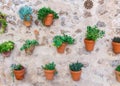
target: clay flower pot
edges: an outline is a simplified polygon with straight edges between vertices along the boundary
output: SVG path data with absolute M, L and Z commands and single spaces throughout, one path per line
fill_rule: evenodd
M 84 39 L 85 47 L 87 51 L 92 51 L 94 49 L 95 41 L 91 40 Z
M 44 70 L 45 74 L 47 80 L 53 80 L 55 72 L 55 70 Z
M 74 81 L 79 81 L 81 76 L 82 70 L 80 71 L 71 71 L 71 76 Z
M 54 16 L 52 15 L 54 14 L 48 14 L 44 20 L 44 24 L 45 26 L 49 26 L 52 25 Z
M 30 21 L 28 21 L 24 20 L 23 23 L 26 27 L 30 27 L 32 23 L 32 15 Z
M 25 71 L 24 66 L 22 70 L 14 70 L 14 74 L 17 80 L 22 80 L 24 77 Z
M 57 52 L 60 53 L 64 53 L 65 49 L 67 45 L 68 44 L 64 43 L 59 47 L 57 48 Z
M 115 72 L 117 81 L 120 82 L 120 72 L 116 71 Z
M 9 57 L 11 55 L 11 51 L 7 51 L 9 52 L 3 52 L 2 55 L 4 57 Z
M 113 52 L 117 54 L 120 53 L 120 43 L 112 42 L 113 50 Z
M 25 49 L 26 54 L 32 55 L 30 54 L 32 54 L 35 47 L 36 46 L 32 46 L 29 48 Z

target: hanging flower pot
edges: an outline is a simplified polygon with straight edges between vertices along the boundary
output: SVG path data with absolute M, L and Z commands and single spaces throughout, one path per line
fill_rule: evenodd
M 117 54 L 119 54 L 120 52 L 120 37 L 114 37 L 112 41 L 113 52 Z
M 57 48 L 57 52 L 62 54 L 62 52 L 63 54 L 68 43 L 69 44 L 74 44 L 75 39 L 74 39 L 70 36 L 64 34 L 63 36 L 58 35 L 53 38 L 53 42 L 54 46 L 58 47 Z
M 40 9 L 39 8 L 38 15 L 38 19 L 42 21 L 40 22 L 44 23 L 42 24 L 46 26 L 51 26 L 53 22 L 53 19 L 58 19 L 59 17 L 57 13 L 49 8 L 44 7 Z
M 11 53 L 11 52 L 14 48 L 14 42 L 10 41 L 7 41 L 0 44 L 0 53 L 1 53 L 3 57 L 9 57 Z
M 115 70 L 115 73 L 117 81 L 120 82 L 120 65 L 118 65 Z
M 32 23 L 32 8 L 28 6 L 24 6 L 20 8 L 19 13 L 20 18 L 23 20 L 23 24 L 28 27 L 30 27 Z
M 26 54 L 31 55 L 32 54 L 35 47 L 36 46 L 40 43 L 37 42 L 37 40 L 26 40 L 22 47 L 21 46 L 20 50 L 25 50 Z
M 83 64 L 78 62 L 78 61 L 75 63 L 71 63 L 69 66 L 70 71 L 72 79 L 75 81 L 79 81 L 81 76 L 82 70 L 81 69 L 83 66 Z
M 100 30 L 96 27 L 98 26 L 90 27 L 92 26 L 87 26 L 87 31 L 86 36 L 84 40 L 86 50 L 88 51 L 92 51 L 94 48 L 95 42 L 98 38 L 102 38 L 104 36 L 105 32 L 102 30 Z
M 57 72 L 55 66 L 56 66 L 54 62 L 50 63 L 49 63 L 44 66 L 41 67 L 44 69 L 45 76 L 47 80 L 53 80 L 54 78 L 54 76 L 56 73 Z

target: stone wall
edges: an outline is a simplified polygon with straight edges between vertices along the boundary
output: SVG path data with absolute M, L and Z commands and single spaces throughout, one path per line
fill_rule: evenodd
M 0 0 L 0 11 L 7 14 L 7 18 L 8 24 L 7 30 L 4 34 L 0 35 L 0 43 L 4 41 L 11 40 L 15 41 L 15 48 L 12 53 L 12 55 L 8 58 L 4 58 L 0 55 L 0 86 L 120 86 L 120 83 L 117 82 L 115 78 L 114 70 L 117 65 L 120 64 L 120 55 L 116 55 L 112 52 L 111 39 L 115 36 L 120 36 L 120 18 L 120 0 L 92 0 L 93 2 L 93 8 L 88 10 L 83 6 L 85 0 Z M 97 41 L 93 52 L 87 52 L 84 47 L 84 39 L 86 30 L 86 26 L 88 26 L 89 25 L 97 25 L 100 29 L 105 31 L 105 37 L 102 38 Z M 35 22 L 37 18 L 37 10 L 44 6 L 49 7 L 59 13 L 59 19 L 55 20 L 55 21 L 51 27 L 47 27 L 43 26 L 40 21 L 36 26 Z M 67 33 L 66 34 L 70 35 L 76 39 L 76 41 L 74 45 L 68 45 L 64 54 L 58 54 L 55 47 L 52 44 L 52 40 L 55 35 L 59 35 L 63 32 Z M 24 5 L 28 5 L 32 7 L 34 11 L 33 16 L 33 22 L 32 27 L 28 28 L 23 25 L 22 21 L 19 17 L 18 12 L 19 8 Z M 35 39 L 34 33 L 32 32 L 36 29 L 39 30 L 40 35 L 38 40 L 40 44 L 40 45 L 35 48 L 34 53 L 30 56 L 26 55 L 24 51 L 20 51 L 20 48 L 26 39 Z M 16 81 L 12 83 L 12 78 L 10 74 L 10 65 L 14 63 L 20 63 L 26 67 L 26 72 L 25 79 L 21 81 L 14 80 Z M 69 71 L 69 67 L 68 67 L 71 62 L 77 61 L 77 60 L 85 65 L 83 69 L 82 75 L 80 81 L 76 82 L 72 80 Z M 45 78 L 44 73 L 41 67 L 40 66 L 52 61 L 54 61 L 57 65 L 58 74 L 55 77 L 53 81 L 47 81 Z

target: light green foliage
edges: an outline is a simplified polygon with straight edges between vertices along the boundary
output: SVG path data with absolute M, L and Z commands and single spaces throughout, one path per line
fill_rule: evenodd
M 55 19 L 59 18 L 58 14 L 54 11 L 49 8 L 44 7 L 40 9 L 39 8 L 38 15 L 38 19 L 42 21 L 43 22 L 45 18 L 48 14 L 53 14 L 54 18 Z
M 84 66 L 81 62 L 80 64 L 77 60 L 77 62 L 69 64 L 69 69 L 72 71 L 80 71 L 83 66 Z
M 98 26 L 90 27 L 92 26 L 87 26 L 87 30 L 86 37 L 87 40 L 92 40 L 96 41 L 98 38 L 102 38 L 104 36 L 105 32 L 102 30 L 100 30 L 96 27 Z
M 63 44 L 61 43 L 64 43 L 73 44 L 75 40 L 76 39 L 74 39 L 70 36 L 64 34 L 63 36 L 58 35 L 53 38 L 53 42 L 54 46 L 59 47 Z
M 19 49 L 22 50 L 32 47 L 30 46 L 35 46 L 39 44 L 37 40 L 26 40 L 22 47 Z
M 6 41 L 6 42 L 0 44 L 0 53 L 6 52 L 10 51 L 14 49 L 14 42 L 10 41 Z

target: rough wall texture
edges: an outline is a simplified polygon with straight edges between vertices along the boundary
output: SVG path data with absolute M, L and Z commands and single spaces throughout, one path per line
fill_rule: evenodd
M 0 56 L 0 86 L 120 86 L 120 83 L 117 82 L 115 78 L 114 70 L 117 65 L 120 64 L 120 55 L 116 55 L 112 52 L 111 39 L 115 36 L 120 36 L 120 4 L 120 0 L 92 0 L 93 2 L 93 8 L 89 10 L 85 9 L 83 5 L 85 0 L 0 0 L 0 11 L 7 14 L 8 15 L 7 20 L 9 22 L 8 25 L 7 30 L 5 34 L 0 35 L 0 42 L 2 42 L 8 40 L 12 40 L 15 42 L 16 46 L 12 53 L 11 57 L 7 58 L 2 58 L 4 57 Z M 86 28 L 87 25 L 97 25 L 100 29 L 105 30 L 106 34 L 105 37 L 97 41 L 93 52 L 87 52 L 84 48 L 84 43 L 83 41 L 85 36 Z M 39 22 L 38 26 L 34 23 L 37 18 L 36 14 L 38 9 L 44 6 L 48 6 L 55 10 L 59 14 L 60 18 L 57 20 L 55 20 L 54 24 L 50 27 L 49 28 L 45 27 Z M 56 52 L 56 48 L 52 45 L 52 39 L 55 35 L 60 34 L 63 32 L 67 33 L 65 34 L 69 34 L 72 36 L 76 39 L 76 43 L 73 45 L 67 46 L 65 53 L 61 55 Z M 28 28 L 26 28 L 23 24 L 21 19 L 19 18 L 18 13 L 19 8 L 24 5 L 28 5 L 32 7 L 34 11 L 33 18 L 33 22 L 32 27 Z M 38 29 L 40 33 L 39 37 L 39 41 L 40 45 L 35 48 L 34 53 L 30 56 L 26 55 L 24 51 L 20 51 L 20 48 L 26 39 L 35 39 L 34 32 L 33 34 L 34 29 Z M 20 63 L 25 66 L 27 71 L 24 80 L 20 81 L 15 80 L 13 84 L 12 79 L 12 78 L 10 74 L 10 65 L 14 63 Z M 77 61 L 77 60 L 85 64 L 85 68 L 83 68 L 82 77 L 81 75 L 81 80 L 77 82 L 74 82 L 71 78 L 69 71 L 68 65 L 72 62 Z M 41 65 L 53 61 L 57 64 L 57 69 L 59 73 L 56 75 L 53 81 L 47 81 L 44 76 L 43 70 L 41 69 Z

